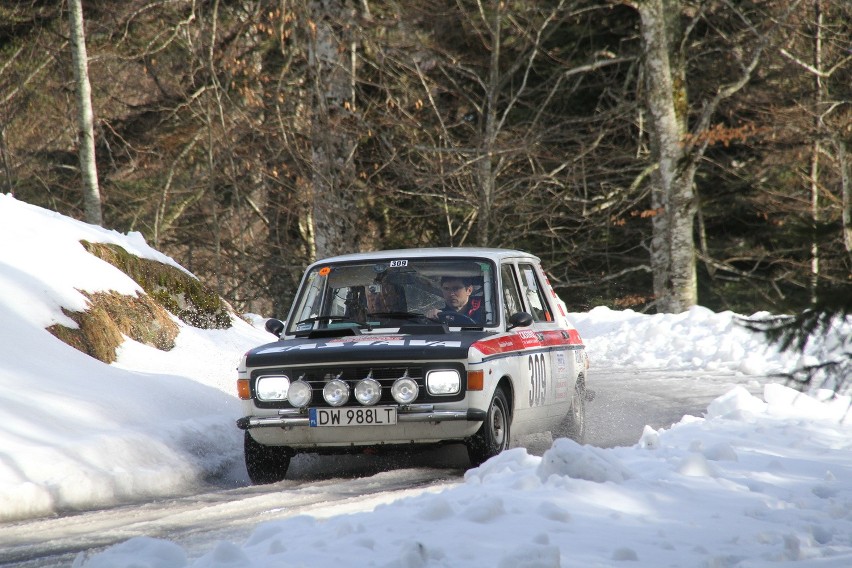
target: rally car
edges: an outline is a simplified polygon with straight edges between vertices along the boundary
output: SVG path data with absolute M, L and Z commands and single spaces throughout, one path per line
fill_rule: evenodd
M 284 479 L 292 456 L 301 452 L 337 453 L 409 448 L 413 445 L 464 443 L 474 467 L 504 450 L 519 436 L 548 431 L 582 441 L 585 428 L 585 404 L 593 395 L 586 388 L 588 361 L 582 338 L 567 319 L 565 305 L 554 292 L 536 256 L 515 250 L 476 248 L 437 248 L 399 250 L 345 255 L 318 261 L 307 268 L 286 322 L 276 319 L 267 320 L 265 328 L 280 339 L 248 351 L 239 363 L 237 389 L 246 415 L 236 422 L 244 432 L 245 463 L 252 483 L 268 483 Z

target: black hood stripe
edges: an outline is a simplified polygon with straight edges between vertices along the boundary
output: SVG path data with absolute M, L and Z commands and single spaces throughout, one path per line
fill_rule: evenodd
M 352 336 L 330 339 L 309 339 L 305 338 L 287 339 L 257 347 L 246 353 L 246 366 L 252 367 L 278 365 L 313 364 L 336 362 L 391 361 L 442 360 L 467 360 L 471 344 L 490 334 L 484 333 L 445 334 L 429 336 Z

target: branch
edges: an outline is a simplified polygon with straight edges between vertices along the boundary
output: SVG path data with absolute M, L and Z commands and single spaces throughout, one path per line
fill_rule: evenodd
M 841 60 L 827 71 L 822 71 L 817 69 L 811 65 L 797 58 L 782 47 L 780 53 L 794 63 L 804 68 L 809 72 L 822 78 L 830 78 L 834 73 L 836 71 L 850 61 L 852 61 L 852 54 Z
M 610 59 L 600 60 L 596 61 L 570 69 L 564 72 L 562 76 L 567 77 L 578 74 L 597 70 L 607 66 L 617 64 L 634 61 L 636 57 L 613 57 Z M 606 56 L 611 54 L 605 52 Z
M 546 37 L 550 37 L 554 33 L 555 27 L 548 29 L 549 24 L 554 20 L 556 15 L 562 8 L 564 4 L 564 0 L 560 0 L 557 6 L 550 12 L 536 31 L 535 38 L 528 57 L 521 84 L 516 93 L 512 96 L 503 112 L 496 130 L 502 130 L 503 126 L 508 118 L 512 109 L 525 90 L 537 56 Z M 523 58 L 519 58 L 508 72 L 503 75 L 502 83 L 505 83 L 523 63 Z M 499 29 L 496 33 L 500 33 Z
M 0 103 L 4 105 L 10 101 L 20 92 L 21 88 L 29 84 L 48 64 L 57 58 L 52 55 L 43 60 L 32 72 L 9 93 L 7 95 Z M 59 53 L 63 53 L 68 45 L 69 41 L 64 41 L 59 47 L 57 51 Z M 10 64 L 13 59 L 19 55 L 21 50 L 19 50 L 10 60 L 6 65 Z
M 569 288 L 583 288 L 591 286 L 597 286 L 602 282 L 616 280 L 625 275 L 636 272 L 653 273 L 651 268 L 648 264 L 636 265 L 638 266 L 629 267 L 615 273 L 609 273 L 593 280 L 571 282 L 563 281 L 556 277 L 552 277 L 551 281 L 560 287 Z
M 697 136 L 709 128 L 710 122 L 720 103 L 733 95 L 743 88 L 749 81 L 773 35 L 769 30 L 762 34 L 748 21 L 748 26 L 760 39 L 747 65 L 743 68 L 742 75 L 735 81 L 726 85 L 720 86 L 713 98 L 705 105 L 693 131 L 693 140 L 703 140 L 698 150 L 693 151 L 695 143 L 687 141 L 686 153 L 689 157 L 689 163 L 687 167 L 693 167 L 703 155 L 709 143 L 707 137 Z M 783 16 L 780 21 L 784 22 L 802 0 L 795 0 L 788 8 L 787 12 Z M 725 1 L 726 5 L 736 11 L 736 7 L 732 5 L 730 1 Z M 776 23 L 775 28 L 779 27 L 781 23 Z

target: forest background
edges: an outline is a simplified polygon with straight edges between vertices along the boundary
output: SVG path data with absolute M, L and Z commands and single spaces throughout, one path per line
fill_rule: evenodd
M 852 220 L 850 216 L 852 121 L 852 4 L 847 0 L 570 0 L 498 2 L 481 0 L 266 0 L 86 0 L 82 5 L 94 141 L 99 223 L 122 232 L 140 231 L 152 245 L 185 265 L 240 311 L 284 317 L 304 267 L 317 258 L 345 252 L 421 246 L 491 246 L 523 249 L 541 257 L 554 286 L 573 312 L 596 306 L 678 312 L 697 302 L 713 310 L 790 312 L 848 291 L 852 282 Z M 78 122 L 80 83 L 70 6 L 80 1 L 0 1 L 0 191 L 76 218 L 92 220 L 84 202 L 85 164 L 80 158 L 85 133 Z

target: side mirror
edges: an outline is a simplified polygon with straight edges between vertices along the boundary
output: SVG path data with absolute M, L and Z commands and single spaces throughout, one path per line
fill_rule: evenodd
M 526 327 L 530 326 L 533 322 L 533 316 L 526 312 L 518 312 L 509 317 L 507 331 L 516 327 Z
M 280 320 L 273 318 L 267 320 L 265 324 L 266 331 L 280 338 L 281 334 L 285 328 L 284 323 Z

